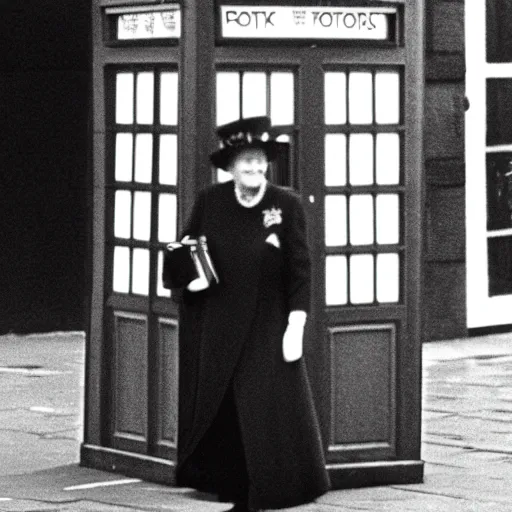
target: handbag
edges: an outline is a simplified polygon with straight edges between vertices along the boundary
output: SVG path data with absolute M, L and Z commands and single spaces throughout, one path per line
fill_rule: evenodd
M 206 236 L 202 235 L 195 239 L 188 239 L 182 242 L 172 242 L 167 245 L 164 255 L 163 271 L 162 276 L 163 286 L 168 289 L 185 287 L 190 291 L 194 292 L 204 290 L 213 286 L 219 283 L 219 278 L 211 258 L 208 247 Z

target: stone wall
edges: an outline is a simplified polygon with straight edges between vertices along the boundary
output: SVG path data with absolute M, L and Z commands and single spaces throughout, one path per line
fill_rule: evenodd
M 424 278 L 423 329 L 424 341 L 461 337 L 467 335 L 466 320 L 465 216 L 464 112 L 465 100 L 464 11 L 464 0 L 426 0 L 426 76 L 424 141 L 426 176 L 425 272 Z

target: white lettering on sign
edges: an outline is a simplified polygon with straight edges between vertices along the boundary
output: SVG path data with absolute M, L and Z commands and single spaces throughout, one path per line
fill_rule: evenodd
M 231 6 L 223 5 L 221 9 L 221 17 L 222 37 L 227 38 L 277 39 L 348 39 L 371 40 L 387 40 L 389 36 L 389 17 L 397 13 L 396 8 L 308 7 L 276 6 L 271 7 Z

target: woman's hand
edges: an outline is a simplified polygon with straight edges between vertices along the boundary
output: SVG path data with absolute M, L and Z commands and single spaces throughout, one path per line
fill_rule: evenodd
M 288 324 L 283 337 L 283 344 L 282 348 L 283 352 L 283 357 L 286 362 L 293 362 L 299 360 L 303 354 L 303 342 L 304 328 L 307 315 L 305 311 L 291 311 L 288 318 Z

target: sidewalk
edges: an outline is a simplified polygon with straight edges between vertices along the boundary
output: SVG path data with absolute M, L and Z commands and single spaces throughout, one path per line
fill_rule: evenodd
M 97 512 L 169 511 L 182 512 L 219 512 L 229 507 L 212 501 L 210 497 L 190 490 L 167 487 L 118 475 L 79 467 L 78 456 L 81 437 L 84 347 L 82 333 L 54 333 L 50 335 L 0 336 L 0 511 L 48 512 L 52 511 Z M 430 343 L 424 346 L 423 432 L 422 457 L 426 463 L 424 484 L 366 488 L 331 492 L 313 504 L 288 510 L 311 512 L 380 511 L 451 512 L 493 512 L 512 511 L 512 334 Z

